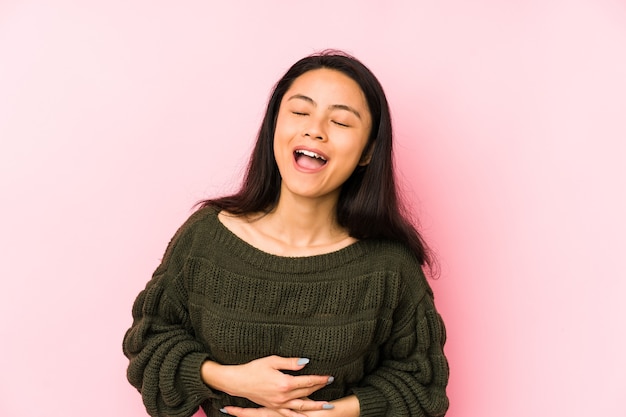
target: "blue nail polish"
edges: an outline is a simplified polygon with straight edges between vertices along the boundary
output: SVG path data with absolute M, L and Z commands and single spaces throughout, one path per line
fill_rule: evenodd
M 327 381 L 327 385 L 329 385 L 333 383 L 335 379 L 333 376 L 330 376 Z
M 327 410 L 329 409 L 333 409 L 334 407 L 334 405 L 332 404 L 324 404 L 322 408 Z
M 307 358 L 301 358 L 297 360 L 297 365 L 305 365 L 309 363 L 311 361 Z
M 226 414 L 227 414 L 227 411 L 223 408 L 222 408 L 218 410 L 221 411 L 219 412 Z

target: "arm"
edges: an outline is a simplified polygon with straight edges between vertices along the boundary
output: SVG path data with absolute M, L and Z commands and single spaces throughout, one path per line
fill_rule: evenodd
M 207 355 L 202 344 L 195 339 L 184 302 L 184 286 L 180 283 L 185 256 L 183 248 L 187 242 L 187 234 L 179 231 L 168 247 L 162 262 L 145 288 L 138 296 L 133 306 L 133 324 L 124 336 L 123 347 L 124 353 L 130 360 L 127 372 L 128 381 L 141 392 L 147 412 L 153 416 L 175 415 L 182 416 L 190 416 L 195 413 L 201 403 L 219 396 L 203 383 L 199 370 Z
M 403 291 L 403 299 L 394 316 L 394 325 L 390 339 L 383 347 L 380 366 L 363 380 L 359 387 L 353 389 L 354 394 L 358 397 L 361 405 L 361 417 L 407 415 L 436 417 L 445 415 L 448 405 L 446 390 L 449 373 L 448 363 L 444 355 L 443 348 L 446 338 L 445 328 L 442 320 L 435 308 L 430 290 L 414 290 L 410 282 L 409 288 Z

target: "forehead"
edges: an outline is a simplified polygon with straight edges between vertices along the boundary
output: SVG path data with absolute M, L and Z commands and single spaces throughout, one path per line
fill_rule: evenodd
M 364 94 L 357 82 L 340 71 L 324 68 L 311 70 L 304 73 L 295 79 L 283 98 L 287 99 L 293 94 L 304 94 L 316 101 L 334 101 L 326 104 L 349 104 L 354 106 L 359 105 L 362 109 L 367 110 L 367 102 Z

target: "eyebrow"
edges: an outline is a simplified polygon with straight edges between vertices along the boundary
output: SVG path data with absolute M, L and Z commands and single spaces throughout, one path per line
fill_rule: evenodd
M 350 112 L 354 114 L 361 120 L 361 115 L 357 110 L 350 106 L 342 104 L 329 105 L 329 109 L 334 109 L 345 110 Z M 288 101 L 295 99 L 300 99 L 310 103 L 315 106 L 318 104 L 311 98 L 307 96 L 300 94 L 296 94 L 290 97 L 289 97 Z

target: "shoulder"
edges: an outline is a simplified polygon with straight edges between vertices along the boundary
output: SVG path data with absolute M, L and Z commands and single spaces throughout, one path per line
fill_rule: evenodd
M 164 257 L 165 261 L 175 253 L 179 255 L 184 252 L 188 252 L 195 243 L 203 240 L 206 235 L 216 228 L 217 216 L 218 211 L 212 207 L 203 207 L 191 214 L 177 230 L 169 242 Z
M 414 295 L 423 295 L 428 294 L 433 295 L 432 290 L 427 280 L 422 266 L 417 256 L 409 247 L 402 243 L 397 241 L 386 239 L 375 239 L 368 242 L 368 250 L 370 259 L 380 266 L 393 273 L 399 278 L 399 285 L 402 287 L 403 291 L 407 291 Z
M 206 229 L 210 229 L 215 227 L 217 219 L 218 210 L 212 207 L 208 206 L 207 207 L 203 207 L 197 210 L 190 215 L 177 230 L 172 240 L 175 241 L 185 237 L 188 237 Z
M 408 268 L 416 268 L 421 269 L 421 266 L 417 257 L 407 246 L 397 241 L 386 239 L 368 239 L 363 241 L 367 246 L 368 255 L 378 262 L 382 262 L 395 269 Z
M 179 229 L 182 230 L 192 229 L 200 224 L 204 224 L 213 222 L 217 217 L 219 210 L 211 206 L 205 206 L 193 212 L 183 224 Z

